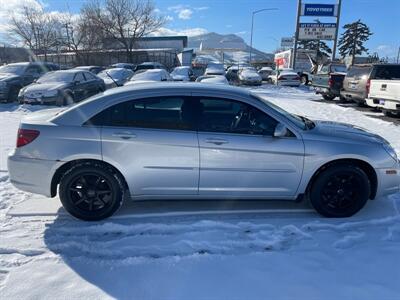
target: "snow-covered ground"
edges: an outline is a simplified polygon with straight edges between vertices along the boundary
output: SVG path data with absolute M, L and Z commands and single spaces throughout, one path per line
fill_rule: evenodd
M 372 201 L 355 217 L 344 220 L 324 219 L 309 211 L 291 213 L 280 210 L 273 212 L 250 210 L 245 213 L 238 210 L 229 211 L 233 203 L 220 203 L 221 213 L 190 213 L 190 204 L 185 213 L 174 212 L 174 206 L 163 205 L 156 214 L 138 214 L 133 217 L 118 218 L 96 223 L 79 222 L 60 212 L 57 216 L 30 215 L 19 217 L 8 214 L 13 208 L 35 196 L 18 191 L 9 183 L 6 165 L 6 153 L 15 145 L 15 135 L 21 116 L 44 107 L 22 107 L 7 104 L 0 107 L 0 299 L 56 299 L 60 298 L 85 299 L 113 298 L 128 299 L 398 299 L 400 294 L 400 213 L 400 194 Z M 369 116 L 352 108 L 312 101 L 319 98 L 306 89 L 286 88 L 264 86 L 256 89 L 270 100 L 290 111 L 313 118 L 352 123 L 380 134 L 392 143 L 400 155 L 400 127 Z M 57 200 L 41 198 L 43 206 Z M 129 204 L 139 208 L 146 204 Z

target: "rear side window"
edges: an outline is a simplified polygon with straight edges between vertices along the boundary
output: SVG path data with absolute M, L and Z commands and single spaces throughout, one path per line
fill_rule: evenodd
M 347 74 L 347 77 L 361 77 L 365 75 L 369 75 L 371 71 L 372 67 L 361 67 L 353 66 L 352 68 L 351 66 Z
M 195 105 L 195 101 L 181 97 L 163 97 L 161 98 L 154 98 L 128 101 L 113 106 L 100 113 L 86 123 L 89 124 L 99 126 L 126 127 L 153 128 L 158 129 L 189 130 L 194 130 L 197 111 Z
M 378 66 L 375 74 L 374 79 L 387 80 L 400 80 L 400 66 L 392 65 L 388 65 L 384 66 Z

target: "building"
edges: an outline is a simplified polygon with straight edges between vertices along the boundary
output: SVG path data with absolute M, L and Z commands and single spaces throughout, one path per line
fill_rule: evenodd
M 187 47 L 188 40 L 187 36 L 164 36 L 160 37 L 142 37 L 135 42 L 131 60 L 128 57 L 122 43 L 117 40 L 109 38 L 103 40 L 103 44 L 100 50 L 83 51 L 73 52 L 64 51 L 57 53 L 47 54 L 46 58 L 42 55 L 37 56 L 42 60 L 46 60 L 68 67 L 72 67 L 80 65 L 91 65 L 108 66 L 115 63 L 126 62 L 130 62 L 137 64 L 148 61 L 157 62 L 161 63 L 169 69 L 181 64 L 177 56 Z

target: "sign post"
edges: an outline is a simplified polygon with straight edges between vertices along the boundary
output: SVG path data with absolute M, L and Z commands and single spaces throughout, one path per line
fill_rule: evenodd
M 336 56 L 337 41 L 338 37 L 339 25 L 341 9 L 341 4 L 342 0 L 338 0 L 337 10 L 338 10 L 337 14 L 336 23 L 336 33 L 334 41 L 333 51 L 332 56 L 332 60 L 335 60 Z
M 298 36 L 299 32 L 299 28 L 301 9 L 301 0 L 298 0 L 297 15 L 295 36 L 294 43 L 293 53 L 292 66 L 291 66 L 294 70 L 295 68 L 297 52 Z

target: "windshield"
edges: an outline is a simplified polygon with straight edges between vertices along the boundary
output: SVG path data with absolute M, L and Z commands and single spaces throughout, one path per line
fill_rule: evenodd
M 172 73 L 170 74 L 175 75 L 187 76 L 188 74 L 189 69 L 187 68 L 175 68 L 172 72 Z
M 150 72 L 146 71 L 141 73 L 136 73 L 131 79 L 131 81 L 161 81 L 161 72 Z
M 22 75 L 24 72 L 27 66 L 25 65 L 8 65 L 0 67 L 0 73 L 9 73 L 13 74 Z
M 303 130 L 310 129 L 314 127 L 314 123 L 310 120 L 304 117 L 292 114 L 271 102 L 260 95 L 254 95 L 252 96 L 261 101 L 267 105 L 279 114 L 285 118 L 290 120 L 295 126 Z
M 66 72 L 59 71 L 55 72 L 51 72 L 44 75 L 37 80 L 37 83 L 41 83 L 58 82 L 72 82 L 74 77 L 76 73 L 70 72 Z
M 331 68 L 332 72 L 346 73 L 347 71 L 346 66 L 344 65 L 332 65 Z
M 96 75 L 102 78 L 106 78 L 106 79 L 111 77 L 114 78 L 120 79 L 124 77 L 125 72 L 124 71 L 126 70 L 114 69 L 108 69 L 103 71 Z

